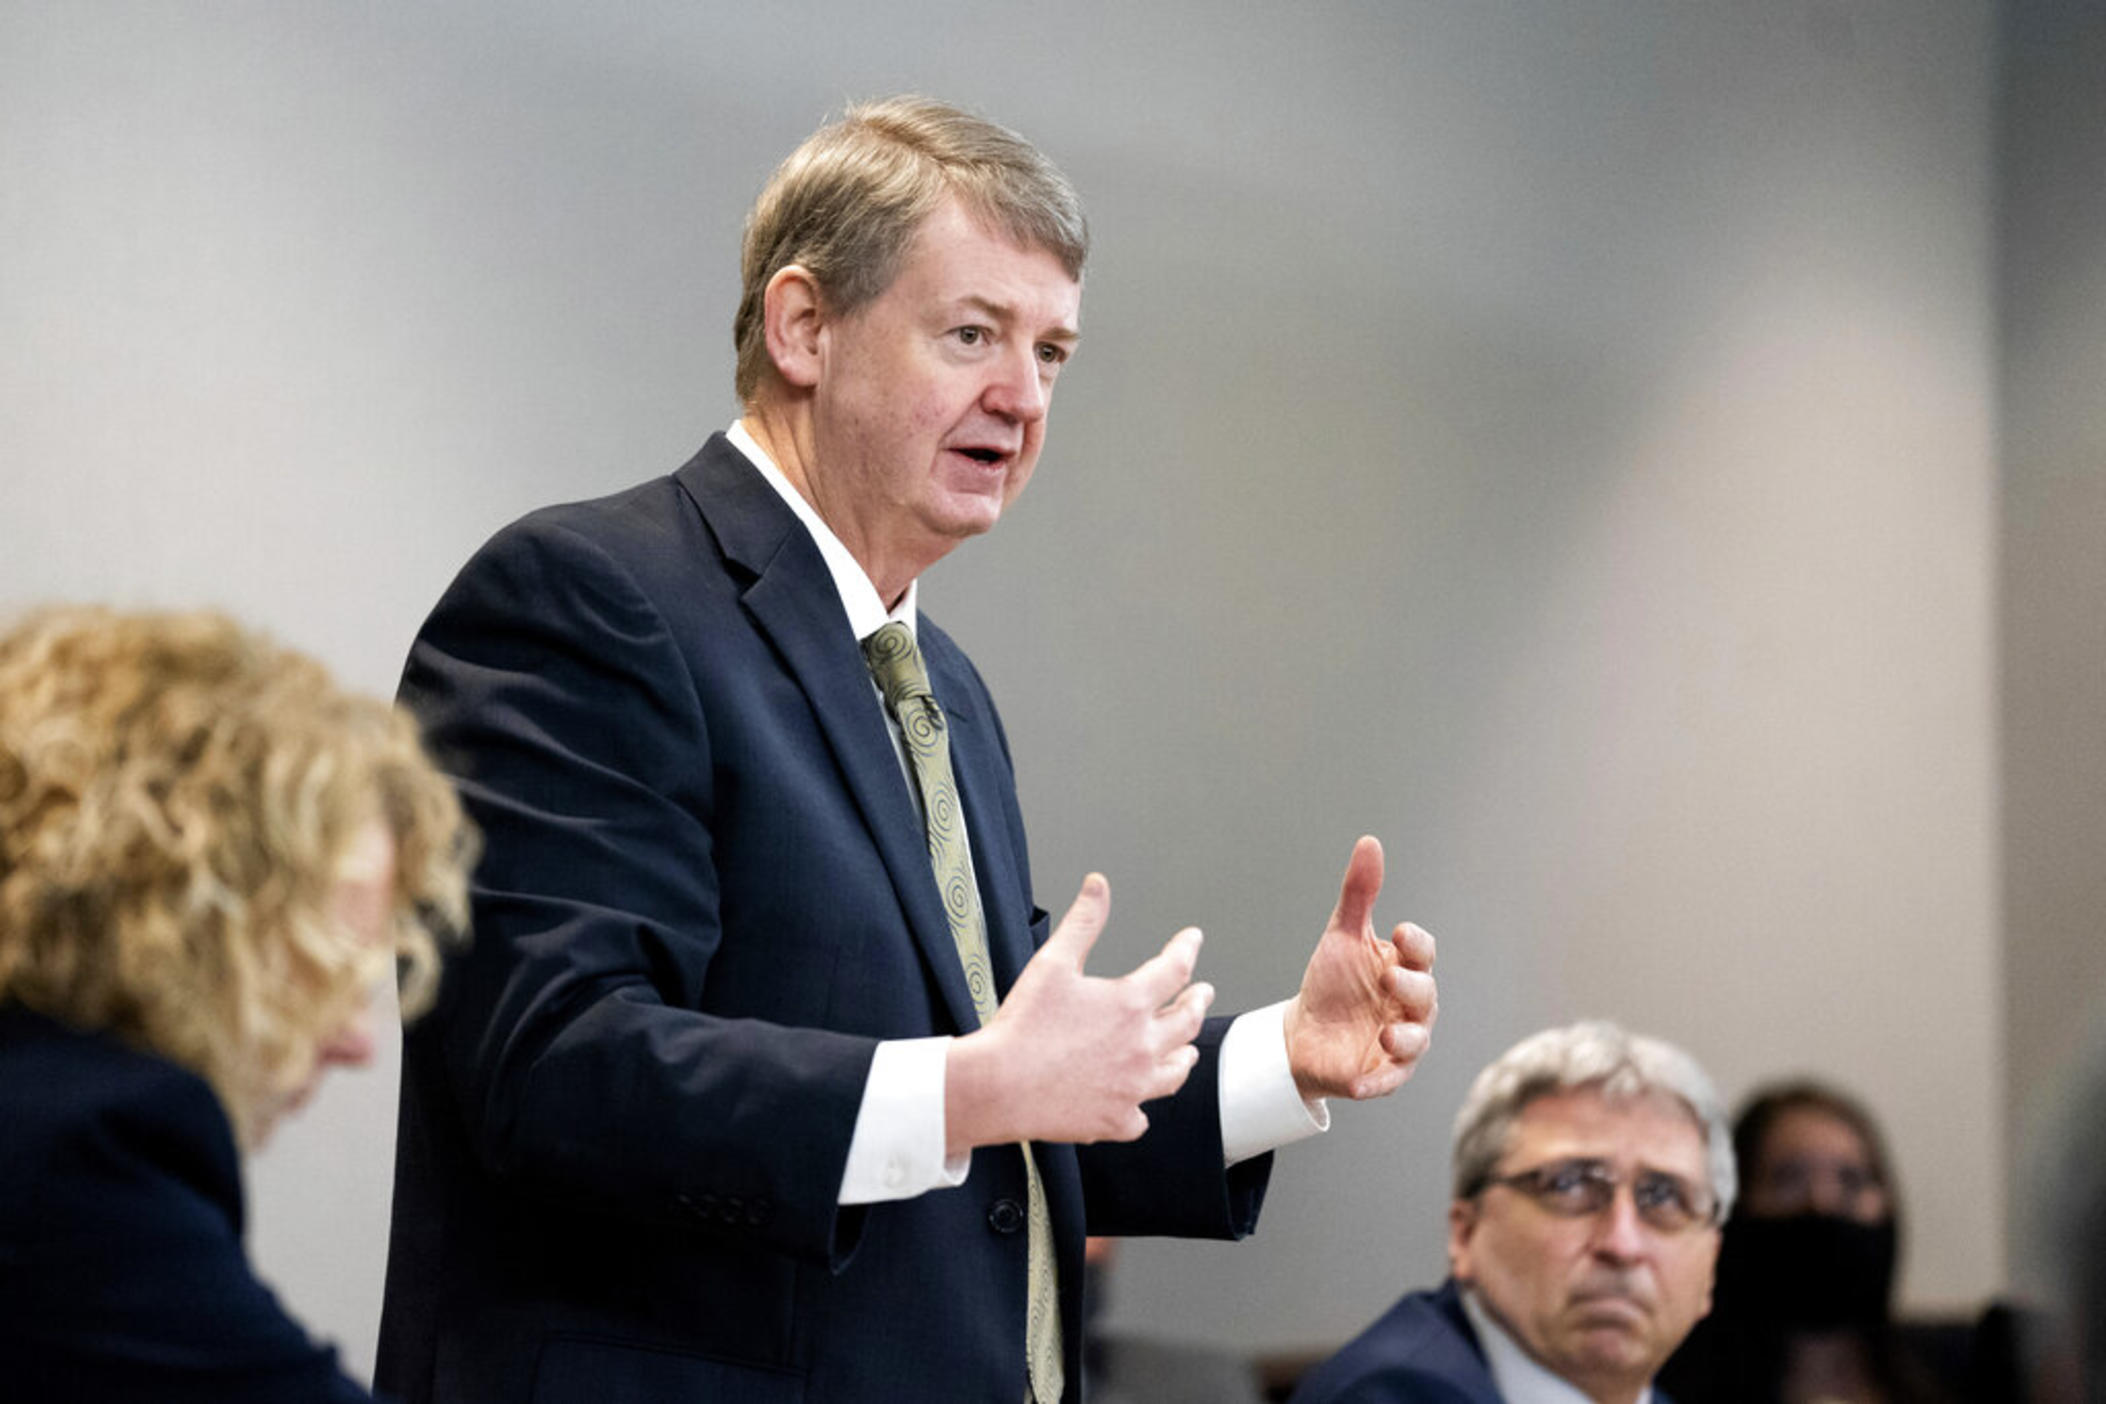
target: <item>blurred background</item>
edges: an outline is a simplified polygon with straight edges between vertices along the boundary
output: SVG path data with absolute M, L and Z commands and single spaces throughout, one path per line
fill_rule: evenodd
M 519 512 L 668 472 L 733 415 L 730 332 L 742 214 L 778 159 L 847 101 L 913 89 L 965 104 L 1032 137 L 1081 187 L 1096 232 L 1083 327 L 1035 484 L 1008 520 L 928 575 L 921 603 L 972 652 L 1005 709 L 1043 904 L 1058 911 L 1091 867 L 1111 876 L 1116 915 L 1092 968 L 1120 971 L 1193 922 L 1226 1010 L 1290 994 L 1356 835 L 1378 833 L 1390 856 L 1380 922 L 1414 918 L 1439 936 L 1443 1018 L 1423 1072 L 1389 1103 L 1338 1109 L 1330 1136 L 1283 1153 L 1259 1235 L 1244 1246 L 1129 1243 L 1110 1310 L 1116 1330 L 1255 1351 L 1342 1341 L 1402 1290 L 1442 1276 L 1448 1126 L 1471 1075 L 1522 1033 L 1605 1014 L 1689 1047 L 1732 1094 L 1779 1073 L 1816 1072 L 1861 1092 L 1891 1133 L 1911 1224 L 1905 1300 L 1938 1311 L 2033 1285 L 2025 1163 L 2106 973 L 2106 608 L 2106 11 L 2078 0 L 1783 0 L 1756 6 L 1641 0 L 1295 4 L 674 3 L 0 3 L 0 611 L 58 599 L 227 608 L 385 693 L 427 608 L 480 540 Z M 294 1311 L 369 1371 L 384 1258 L 394 1119 L 393 1049 L 378 1074 L 341 1078 L 253 1164 L 252 1246 Z

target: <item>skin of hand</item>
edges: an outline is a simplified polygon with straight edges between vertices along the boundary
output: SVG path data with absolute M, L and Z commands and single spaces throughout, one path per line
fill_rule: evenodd
M 1103 875 L 1091 874 L 1050 938 L 1023 969 L 992 1022 L 952 1042 L 946 1065 L 945 1108 L 947 1149 L 954 1156 L 977 1146 L 1032 1140 L 1079 1143 L 1136 1140 L 1149 1126 L 1140 1103 L 1175 1093 L 1199 1059 L 1193 1043 L 1215 994 L 1211 985 L 1191 982 L 1202 938 L 1196 927 L 1180 931 L 1153 957 L 1122 978 L 1101 978 L 1084 974 L 1084 962 L 1109 919 L 1109 886 Z
M 1398 924 L 1387 941 L 1377 938 L 1371 912 L 1383 880 L 1383 852 L 1377 839 L 1363 835 L 1355 845 L 1344 876 L 1339 901 L 1308 962 L 1299 991 L 1285 1018 L 1285 1039 L 1296 1086 L 1304 1098 L 1339 1097 L 1361 1100 L 1387 1095 L 1405 1082 L 1428 1047 L 1439 1003 L 1432 968 L 1436 946 L 1430 933 L 1410 923 Z

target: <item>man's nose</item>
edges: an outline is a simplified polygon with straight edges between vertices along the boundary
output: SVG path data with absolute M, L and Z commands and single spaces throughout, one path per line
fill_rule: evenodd
M 1639 1215 L 1635 1201 L 1627 1187 L 1619 1186 L 1608 1204 L 1597 1217 L 1593 1247 L 1598 1256 L 1620 1263 L 1632 1262 L 1644 1256 L 1649 1246 L 1646 1227 Z
M 983 405 L 990 412 L 1008 420 L 1028 425 L 1043 418 L 1048 410 L 1049 388 L 1043 379 L 1035 348 L 1024 348 L 1021 353 L 1002 356 L 997 374 L 983 396 Z

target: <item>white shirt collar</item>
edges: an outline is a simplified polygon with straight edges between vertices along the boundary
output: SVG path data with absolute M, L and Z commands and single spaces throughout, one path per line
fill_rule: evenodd
M 911 631 L 916 629 L 918 580 L 909 584 L 897 608 L 888 612 L 866 572 L 812 505 L 786 477 L 741 421 L 735 421 L 726 432 L 729 442 L 745 455 L 806 527 L 826 563 L 857 640 L 866 639 L 887 622 L 903 622 Z
M 1462 1305 L 1484 1350 L 1490 1373 L 1505 1404 L 1592 1404 L 1587 1395 L 1572 1383 L 1555 1374 L 1529 1355 L 1479 1301 L 1476 1292 L 1465 1284 L 1460 1293 Z M 1640 1395 L 1637 1404 L 1652 1404 L 1653 1393 L 1649 1385 Z

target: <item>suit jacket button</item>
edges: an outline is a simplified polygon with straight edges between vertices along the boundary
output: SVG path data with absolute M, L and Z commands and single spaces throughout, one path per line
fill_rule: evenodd
M 1003 1198 L 995 1201 L 991 1207 L 988 1216 L 989 1225 L 997 1234 L 1014 1235 L 1025 1224 L 1025 1214 L 1021 1205 L 1013 1199 Z

